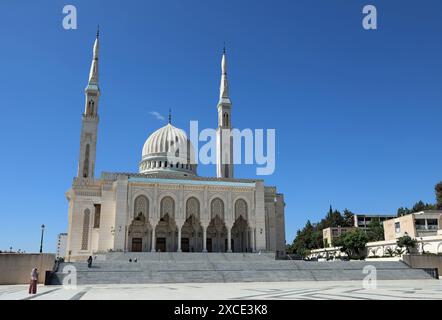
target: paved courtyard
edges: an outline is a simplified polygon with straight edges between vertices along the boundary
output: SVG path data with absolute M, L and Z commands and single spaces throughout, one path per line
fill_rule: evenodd
M 37 295 L 28 295 L 26 285 L 6 285 L 0 286 L 0 300 L 111 300 L 116 299 L 129 300 L 160 300 L 164 299 L 175 300 L 249 299 L 290 299 L 297 300 L 302 299 L 306 300 L 329 299 L 392 299 L 396 300 L 413 299 L 442 299 L 442 280 L 410 280 L 404 281 L 396 280 L 394 281 L 378 281 L 376 289 L 363 288 L 361 281 L 343 281 L 339 282 L 325 281 L 291 282 L 216 283 L 170 284 L 115 285 L 99 285 L 79 286 L 74 289 L 67 289 L 60 286 L 39 286 Z

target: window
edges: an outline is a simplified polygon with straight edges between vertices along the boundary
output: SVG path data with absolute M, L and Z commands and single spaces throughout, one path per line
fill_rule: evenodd
M 94 218 L 94 228 L 100 228 L 100 222 L 101 208 L 101 204 L 94 204 L 95 209 Z
M 83 228 L 82 237 L 81 250 L 87 250 L 88 248 L 89 229 L 90 211 L 91 210 L 87 209 L 84 211 L 83 218 Z
M 89 160 L 90 146 L 88 143 L 86 146 L 84 161 L 83 166 L 83 177 L 86 178 L 89 176 Z
M 427 219 L 427 225 L 429 230 L 437 230 L 438 228 L 438 220 L 436 219 Z
M 395 231 L 396 233 L 400 233 L 400 222 L 395 222 Z
M 426 229 L 425 224 L 425 219 L 416 219 L 415 222 L 415 226 L 417 230 L 422 230 Z

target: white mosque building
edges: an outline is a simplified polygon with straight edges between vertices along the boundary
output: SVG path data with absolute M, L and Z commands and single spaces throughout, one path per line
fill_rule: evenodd
M 217 133 L 217 177 L 200 177 L 197 173 L 197 166 L 192 159 L 194 152 L 185 132 L 173 126 L 169 117 L 169 123 L 151 134 L 144 144 L 138 173 L 103 172 L 98 179 L 94 174 L 100 97 L 99 78 L 99 40 L 98 33 L 93 49 L 93 57 L 88 84 L 85 90 L 86 99 L 82 122 L 78 173 L 66 195 L 69 203 L 68 212 L 68 231 L 66 256 L 70 261 L 83 260 L 90 255 L 115 251 L 122 252 L 249 252 L 266 251 L 284 255 L 285 243 L 284 196 L 271 186 L 265 186 L 262 179 L 234 179 L 232 141 L 221 141 L 223 135 Z M 218 114 L 218 131 L 231 128 L 232 105 L 229 97 L 226 70 L 226 54 L 222 54 L 222 68 L 220 98 L 217 106 Z M 223 148 L 230 148 L 230 161 L 223 161 L 219 155 L 225 153 Z M 177 146 L 183 150 L 176 153 Z

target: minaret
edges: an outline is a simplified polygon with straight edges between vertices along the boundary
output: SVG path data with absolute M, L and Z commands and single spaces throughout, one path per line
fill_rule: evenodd
M 99 119 L 98 114 L 98 110 L 100 91 L 98 84 L 99 75 L 98 68 L 99 46 L 99 30 L 97 30 L 96 39 L 93 48 L 93 57 L 89 75 L 88 84 L 85 89 L 85 93 L 86 99 L 84 112 L 82 116 L 82 124 L 80 146 L 80 151 L 78 168 L 78 172 L 77 176 L 83 178 L 94 178 L 94 171 L 96 154 L 97 132 Z
M 229 96 L 229 91 L 227 77 L 226 51 L 224 47 L 222 57 L 221 66 L 222 76 L 221 74 L 220 94 L 219 101 L 217 106 L 218 112 L 217 145 L 217 178 L 233 178 L 233 143 L 231 135 L 231 102 Z

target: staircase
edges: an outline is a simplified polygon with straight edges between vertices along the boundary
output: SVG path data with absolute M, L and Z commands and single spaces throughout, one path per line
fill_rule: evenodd
M 92 268 L 87 268 L 87 262 L 61 263 L 57 273 L 53 274 L 50 284 L 61 284 L 66 274 L 63 273 L 63 268 L 68 265 L 75 266 L 77 274 L 77 284 L 132 284 L 155 283 L 193 283 L 246 282 L 299 281 L 333 281 L 362 280 L 368 275 L 363 273 L 364 266 L 375 266 L 378 280 L 392 280 L 433 279 L 426 272 L 420 269 L 411 269 L 402 262 L 342 261 L 316 262 L 293 260 L 274 260 L 274 253 L 178 253 L 174 252 L 154 253 L 111 253 L 100 255 L 94 260 Z

